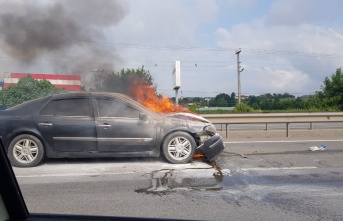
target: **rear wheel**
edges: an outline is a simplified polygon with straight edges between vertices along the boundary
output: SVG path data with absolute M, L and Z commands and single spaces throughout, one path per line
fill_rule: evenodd
M 189 134 L 185 132 L 176 132 L 169 134 L 165 139 L 162 146 L 164 155 L 167 160 L 171 163 L 178 164 L 184 163 L 188 163 L 193 157 L 196 149 L 196 144 L 194 138 Z
M 44 148 L 42 142 L 36 137 L 32 135 L 27 134 L 23 134 L 14 138 L 11 142 L 8 148 L 8 152 L 7 152 L 9 160 L 11 161 L 12 165 L 19 167 L 32 167 L 37 165 L 43 160 L 44 154 Z

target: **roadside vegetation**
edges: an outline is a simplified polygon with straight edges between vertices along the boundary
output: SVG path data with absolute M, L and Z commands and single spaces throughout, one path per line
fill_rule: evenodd
M 266 94 L 258 96 L 253 95 L 242 99 L 240 104 L 237 104 L 236 95 L 234 92 L 228 94 L 222 93 L 213 98 L 194 97 L 192 98 L 183 98 L 179 100 L 179 104 L 189 109 L 190 111 L 201 114 L 214 114 L 233 113 L 256 112 L 307 112 L 330 111 L 343 111 L 343 76 L 342 69 L 338 68 L 330 77 L 325 77 L 323 84 L 318 91 L 312 95 L 296 97 L 288 93 L 280 94 Z M 49 81 L 45 80 L 38 81 L 33 79 L 29 74 L 28 76 L 19 80 L 18 84 L 11 85 L 6 89 L 0 90 L 0 109 L 13 106 L 22 102 L 44 96 L 50 94 L 63 92 L 65 90 L 55 88 Z M 128 90 L 130 85 L 137 80 L 150 87 L 157 88 L 153 81 L 151 74 L 142 67 L 137 69 L 123 69 L 118 72 L 105 73 L 99 81 L 100 83 L 89 89 L 91 91 L 102 91 L 129 94 Z M 209 109 L 212 107 L 220 107 L 221 109 L 215 110 Z M 208 109 L 205 108 L 199 109 L 201 107 L 208 107 Z
M 39 81 L 34 79 L 28 74 L 26 77 L 19 80 L 17 84 L 12 84 L 6 89 L 0 90 L 0 110 L 6 108 L 11 107 L 24 102 L 51 94 L 63 92 L 66 90 L 56 88 L 54 85 L 53 85 L 47 80 L 41 80 Z

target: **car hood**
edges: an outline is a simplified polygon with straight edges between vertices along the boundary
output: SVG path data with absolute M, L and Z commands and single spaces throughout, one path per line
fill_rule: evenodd
M 167 117 L 171 117 L 185 120 L 190 121 L 200 122 L 208 124 L 208 123 L 211 124 L 211 122 L 204 118 L 198 115 L 192 113 L 188 113 L 181 112 L 177 113 L 174 113 L 166 115 Z
M 197 133 L 202 132 L 205 126 L 212 125 L 209 121 L 202 117 L 194 114 L 188 113 L 174 113 L 170 114 L 164 115 L 164 123 L 168 125 L 170 125 L 182 127 L 186 127 L 190 130 Z

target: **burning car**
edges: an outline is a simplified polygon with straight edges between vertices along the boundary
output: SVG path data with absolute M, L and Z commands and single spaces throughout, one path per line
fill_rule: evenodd
M 209 161 L 214 160 L 224 148 L 222 138 L 211 123 L 202 117 L 188 113 L 162 114 L 152 111 L 141 104 L 122 94 L 110 93 L 88 93 L 72 93 L 52 95 L 26 102 L 0 112 L 0 138 L 7 151 L 8 156 L 12 164 L 19 167 L 30 167 L 38 165 L 45 157 L 52 158 L 78 158 L 101 157 L 158 157 L 162 153 L 166 160 L 172 163 L 187 163 L 192 159 L 195 153 L 203 153 Z

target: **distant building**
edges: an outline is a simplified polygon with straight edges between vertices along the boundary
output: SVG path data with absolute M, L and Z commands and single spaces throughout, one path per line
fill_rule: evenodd
M 245 95 L 241 95 L 241 99 L 243 100 L 249 98 L 249 96 Z M 238 100 L 238 96 L 235 96 L 235 99 Z
M 25 77 L 29 74 L 33 79 L 38 80 L 43 80 L 43 79 L 47 80 L 57 88 L 64 89 L 70 91 L 75 91 L 80 92 L 81 90 L 81 77 L 78 75 L 72 75 L 50 74 L 46 74 L 26 73 L 12 73 L 4 75 L 3 88 L 8 88 L 10 84 L 17 84 L 20 79 Z
M 0 81 L 0 89 L 1 91 L 4 86 L 4 82 L 2 81 Z

